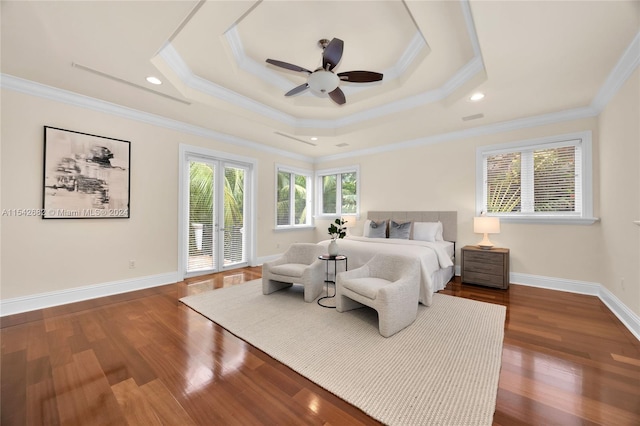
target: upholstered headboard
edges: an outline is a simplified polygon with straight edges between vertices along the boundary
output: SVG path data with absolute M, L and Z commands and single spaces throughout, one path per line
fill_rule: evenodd
M 435 222 L 440 221 L 443 225 L 443 237 L 445 241 L 457 242 L 457 211 L 368 211 L 367 218 L 375 221 L 386 220 L 393 220 L 398 223 L 405 222 Z

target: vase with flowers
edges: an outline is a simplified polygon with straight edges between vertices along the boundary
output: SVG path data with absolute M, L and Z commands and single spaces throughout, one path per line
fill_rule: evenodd
M 331 238 L 331 242 L 329 243 L 328 250 L 330 256 L 334 256 L 338 255 L 338 246 L 336 241 L 338 238 L 343 239 L 346 235 L 346 221 L 341 218 L 339 218 L 329 225 L 328 232 Z

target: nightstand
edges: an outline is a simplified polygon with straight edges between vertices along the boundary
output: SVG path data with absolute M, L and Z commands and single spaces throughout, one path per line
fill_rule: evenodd
M 461 282 L 466 283 L 476 284 L 504 289 L 507 289 L 509 285 L 509 249 L 503 248 L 482 249 L 476 246 L 466 246 L 461 249 Z

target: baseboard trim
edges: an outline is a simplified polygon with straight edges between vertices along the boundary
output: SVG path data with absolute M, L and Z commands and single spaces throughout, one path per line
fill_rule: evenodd
M 92 285 L 52 292 L 43 293 L 4 300 L 0 300 L 0 317 L 77 302 L 129 292 L 174 283 L 182 280 L 177 271 L 168 273 Z M 599 283 L 588 282 L 533 275 L 520 273 L 510 273 L 510 283 L 587 295 L 597 296 L 635 337 L 640 341 L 640 317 L 632 311 L 611 292 Z M 257 258 L 257 264 L 276 259 L 282 255 L 279 254 Z M 456 275 L 460 275 L 460 268 L 456 266 Z
M 38 294 L 29 296 L 18 297 L 4 300 L 0 300 L 0 317 L 77 302 L 139 290 L 174 283 L 181 281 L 177 271 L 168 273 L 110 282 Z
M 510 273 L 510 283 L 561 291 L 595 296 L 599 298 L 608 308 L 636 338 L 640 341 L 640 317 L 632 311 L 611 292 L 605 287 L 599 283 L 588 282 L 548 277 L 517 273 Z
M 637 339 L 640 340 L 640 317 L 632 311 L 625 305 L 609 290 L 602 285 L 598 296 L 602 301 Z

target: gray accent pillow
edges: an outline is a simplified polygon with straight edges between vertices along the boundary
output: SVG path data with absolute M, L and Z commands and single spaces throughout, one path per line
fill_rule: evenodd
M 411 227 L 411 222 L 397 223 L 391 219 L 389 227 L 389 238 L 400 239 L 409 239 L 410 235 Z
M 372 220 L 369 225 L 368 236 L 370 238 L 386 238 L 387 221 L 376 222 Z

